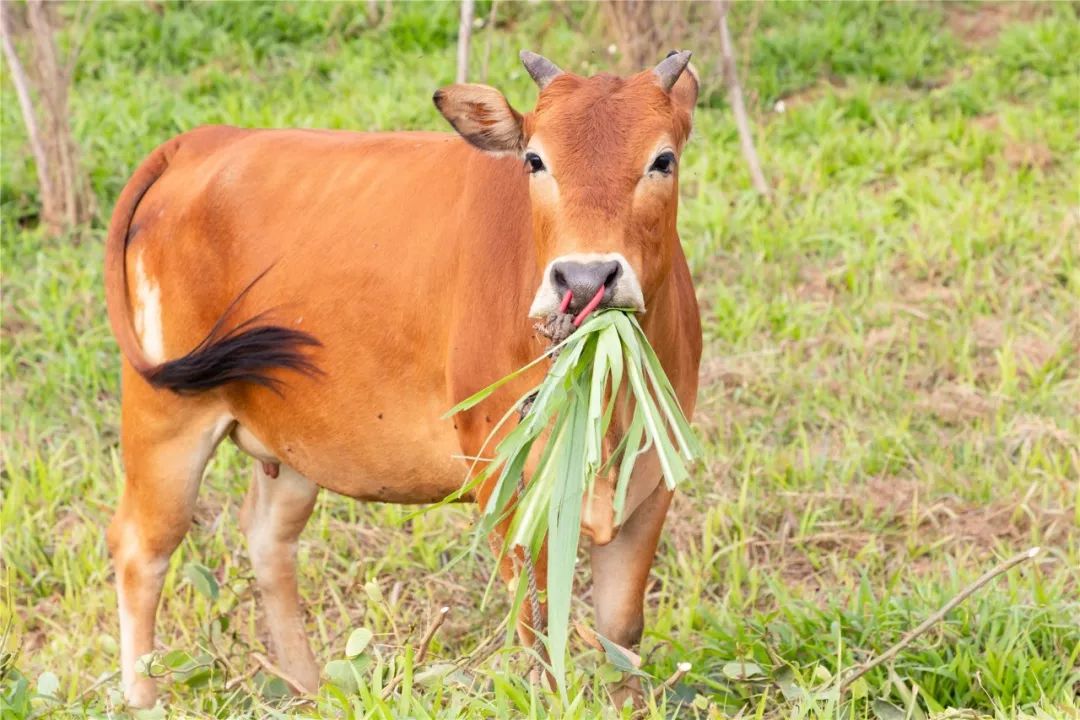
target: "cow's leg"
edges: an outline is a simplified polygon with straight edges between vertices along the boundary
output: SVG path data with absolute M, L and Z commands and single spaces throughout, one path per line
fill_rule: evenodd
M 646 584 L 672 494 L 661 481 L 650 496 L 646 498 L 624 522 L 614 540 L 604 546 L 592 546 L 591 559 L 593 582 L 593 600 L 596 613 L 597 629 L 602 635 L 624 647 L 634 647 L 640 640 L 644 625 L 643 603 Z
M 120 620 L 121 672 L 125 698 L 133 707 L 152 707 L 158 694 L 154 680 L 136 674 L 135 665 L 139 657 L 153 651 L 156 614 L 169 559 L 190 526 L 198 489 L 205 465 L 231 421 L 219 408 L 153 390 L 125 367 L 121 430 L 126 479 L 122 500 L 108 530 L 108 542 L 114 563 Z
M 241 525 L 246 535 L 253 565 L 277 662 L 308 691 L 314 694 L 318 690 L 319 672 L 305 632 L 302 607 L 297 585 L 296 566 L 297 541 L 314 507 L 318 489 L 316 485 L 289 467 L 280 465 L 275 478 L 268 475 L 262 462 L 256 462 L 253 480 L 241 512 Z

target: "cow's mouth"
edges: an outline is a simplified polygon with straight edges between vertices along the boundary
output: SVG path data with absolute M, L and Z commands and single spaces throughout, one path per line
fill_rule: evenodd
M 538 333 L 549 340 L 552 346 L 558 345 L 568 338 L 600 305 L 604 297 L 606 288 L 601 287 L 583 308 L 575 315 L 568 312 L 573 299 L 573 291 L 567 291 L 564 295 L 557 310 L 552 312 L 543 320 L 534 326 Z

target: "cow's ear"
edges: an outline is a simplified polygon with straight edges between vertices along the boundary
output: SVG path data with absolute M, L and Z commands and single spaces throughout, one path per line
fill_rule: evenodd
M 676 105 L 682 108 L 692 116 L 697 101 L 699 90 L 699 80 L 697 72 L 693 65 L 688 63 L 686 68 L 670 91 L 671 98 Z
M 433 97 L 436 107 L 462 137 L 476 147 L 487 152 L 500 153 L 516 153 L 522 150 L 524 144 L 522 122 L 522 116 L 511 107 L 503 95 L 495 88 L 479 84 L 456 84 L 438 90 Z

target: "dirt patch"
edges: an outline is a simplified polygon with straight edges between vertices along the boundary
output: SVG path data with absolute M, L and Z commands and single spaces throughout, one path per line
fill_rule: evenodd
M 771 505 L 746 519 L 750 535 L 732 544 L 730 538 L 739 536 L 725 518 L 720 533 L 723 556 L 741 556 L 753 565 L 773 573 L 806 597 L 822 597 L 839 583 L 832 563 L 822 561 L 823 556 L 837 557 L 837 568 L 865 553 L 884 562 L 887 571 L 920 574 L 941 573 L 941 554 L 953 556 L 961 563 L 983 563 L 990 554 L 1033 544 L 1065 546 L 1071 542 L 1073 507 L 1042 505 L 1042 486 L 1033 485 L 1027 495 L 1012 494 L 981 503 L 950 494 L 928 495 L 926 483 L 911 477 L 882 475 L 841 491 L 777 492 Z M 707 499 L 690 499 L 677 493 L 664 534 L 679 554 L 692 554 L 700 545 L 706 507 L 736 501 L 720 482 Z M 1014 430 L 1030 432 L 1039 437 L 1067 441 L 1067 433 L 1044 419 L 1032 419 L 1030 423 L 1017 423 Z M 822 520 L 806 531 L 800 531 L 800 516 L 809 504 L 822 510 Z M 866 524 L 866 517 L 873 517 L 873 529 Z M 930 557 L 924 548 L 934 548 Z
M 957 3 L 947 3 L 946 8 L 946 26 L 961 41 L 970 45 L 983 45 L 995 41 L 1006 26 L 1019 22 L 1030 22 L 1046 15 L 1050 10 L 1049 3 L 1033 2 L 983 2 L 968 6 Z
M 1013 169 L 1025 169 L 1045 171 L 1055 165 L 1055 157 L 1052 151 L 1045 143 L 1034 141 L 1030 142 L 1018 141 L 1009 141 L 1003 151 L 1003 156 L 1007 164 Z
M 997 408 L 997 403 L 977 388 L 966 385 L 949 383 L 935 388 L 928 397 L 924 398 L 918 402 L 918 408 L 934 415 L 942 421 L 951 424 L 964 424 L 976 419 L 989 416 Z
M 1000 542 L 1018 546 L 1030 540 L 1034 531 L 1045 544 L 1064 542 L 1070 530 L 1071 507 L 1051 507 L 1039 505 L 1033 498 L 1035 487 L 1027 495 L 998 498 L 988 503 L 973 502 L 953 495 L 926 498 L 924 484 L 914 479 L 890 476 L 882 476 L 869 481 L 859 499 L 852 498 L 853 510 L 862 502 L 869 500 L 879 520 L 884 520 L 897 532 L 881 536 L 886 545 L 902 540 L 909 532 L 917 530 L 922 543 L 929 544 L 933 542 L 989 548 Z M 1040 425 L 1042 431 L 1066 435 L 1059 428 Z

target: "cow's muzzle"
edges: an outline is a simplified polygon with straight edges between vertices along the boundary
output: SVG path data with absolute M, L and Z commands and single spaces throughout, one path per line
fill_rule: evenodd
M 563 308 L 564 312 L 579 313 L 603 290 L 598 308 L 622 308 L 643 313 L 645 308 L 640 285 L 631 266 L 622 255 L 617 253 L 603 254 L 590 253 L 565 255 L 555 259 L 548 266 L 530 309 L 530 316 L 542 318 L 559 309 L 563 300 L 570 293 L 569 308 Z
M 606 307 L 606 303 L 614 294 L 615 288 L 623 269 L 617 260 L 588 262 L 564 261 L 553 263 L 550 273 L 550 281 L 556 293 L 565 298 L 567 292 L 571 293 L 568 312 L 580 312 L 603 288 L 603 294 L 598 307 Z

